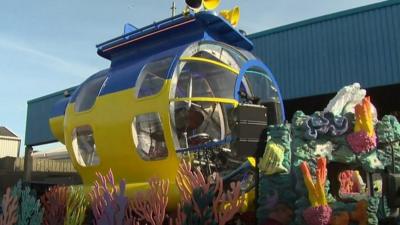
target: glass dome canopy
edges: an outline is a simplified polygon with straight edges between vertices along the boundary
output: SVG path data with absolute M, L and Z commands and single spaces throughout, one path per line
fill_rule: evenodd
M 251 61 L 257 61 L 251 53 L 244 50 L 240 50 L 226 44 L 217 42 L 201 41 L 192 44 L 183 52 L 175 68 L 171 83 L 170 98 L 170 114 L 175 147 L 178 153 L 189 154 L 204 154 L 198 158 L 197 163 L 201 165 L 206 164 L 210 167 L 224 167 L 237 168 L 237 165 L 229 166 L 228 160 L 239 164 L 245 162 L 246 156 L 238 155 L 231 149 L 231 145 L 234 140 L 232 133 L 234 123 L 234 109 L 241 103 L 262 104 L 270 102 L 281 104 L 279 90 L 269 70 L 261 67 L 250 67 L 246 64 Z M 229 170 L 229 168 L 215 168 L 219 172 Z M 284 114 L 280 106 L 277 111 L 280 116 Z M 278 122 L 284 122 L 281 118 Z

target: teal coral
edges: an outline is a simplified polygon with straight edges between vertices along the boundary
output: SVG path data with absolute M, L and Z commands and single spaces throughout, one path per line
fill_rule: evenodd
M 368 220 L 368 225 L 378 225 L 379 221 L 377 216 L 379 204 L 379 198 L 377 197 L 370 197 L 368 200 L 368 206 L 367 210 Z
M 374 172 L 385 169 L 384 168 L 384 166 L 380 159 L 378 158 L 378 154 L 376 150 L 372 151 L 371 151 L 365 154 L 360 155 L 359 158 L 359 159 L 364 170 L 368 172 Z
M 265 221 L 269 212 L 278 202 L 287 204 L 294 209 L 294 202 L 296 199 L 296 195 L 294 191 L 294 185 L 292 177 L 290 174 L 274 174 L 276 175 L 269 176 L 265 175 L 261 176 L 259 183 L 259 188 L 260 192 L 257 200 L 259 206 L 257 210 L 257 217 L 260 222 Z
M 290 171 L 291 163 L 291 140 L 292 142 L 291 135 L 291 126 L 288 124 L 281 124 L 283 125 L 279 125 L 269 126 L 267 136 L 268 134 L 267 140 L 272 142 L 277 143 L 284 147 L 284 159 L 282 163 L 282 165 L 287 169 L 285 170 Z
M 27 186 L 23 188 L 20 180 L 15 187 L 13 189 L 13 195 L 19 199 L 20 203 L 20 205 L 18 213 L 18 221 L 17 225 L 38 225 L 42 224 L 44 210 L 41 206 L 40 201 L 36 199 L 36 197 L 31 193 L 31 189 Z
M 392 149 L 394 152 L 395 160 L 400 160 L 400 124 L 394 116 L 389 115 L 385 115 L 376 125 L 376 133 L 378 138 L 379 146 L 380 146 L 377 152 L 377 156 L 382 162 L 386 166 L 392 166 Z M 400 172 L 400 164 L 395 162 L 395 171 L 396 173 Z
M 376 125 L 376 130 L 378 138 L 380 143 L 386 143 L 398 140 L 400 140 L 400 124 L 397 120 L 396 117 L 389 115 L 385 115 Z

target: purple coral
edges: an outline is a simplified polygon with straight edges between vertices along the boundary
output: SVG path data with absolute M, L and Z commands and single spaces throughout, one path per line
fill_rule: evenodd
M 332 214 L 332 209 L 327 205 L 322 205 L 324 206 L 310 207 L 308 208 L 303 211 L 303 215 L 305 222 L 309 225 L 325 225 L 329 224 L 330 219 Z
M 347 141 L 351 147 L 354 153 L 360 153 L 367 152 L 376 147 L 376 137 L 375 135 L 371 137 L 364 131 L 360 131 L 358 132 L 352 133 L 347 136 Z
M 94 186 L 90 194 L 92 211 L 95 218 L 94 225 L 122 225 L 128 201 L 124 195 L 125 189 L 125 180 L 120 180 L 119 191 L 118 193 L 114 180 L 114 177 L 110 168 L 107 175 L 103 176 L 101 173 L 96 173 L 97 177 L 100 182 L 96 181 Z

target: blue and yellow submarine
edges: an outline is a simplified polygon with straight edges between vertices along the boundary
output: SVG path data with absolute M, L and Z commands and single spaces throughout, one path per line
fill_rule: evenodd
M 214 9 L 219 2 L 215 0 L 187 1 L 191 10 L 180 15 L 175 16 L 139 29 L 128 26 L 123 35 L 98 45 L 98 54 L 111 61 L 110 67 L 91 76 L 79 86 L 71 96 L 58 102 L 54 107 L 50 121 L 51 130 L 56 138 L 66 145 L 74 165 L 85 184 L 91 185 L 95 179 L 95 172 L 106 173 L 111 167 L 117 180 L 124 178 L 127 183 L 127 195 L 133 195 L 136 191 L 146 189 L 148 178 L 155 177 L 169 179 L 171 185 L 170 202 L 177 202 L 179 196 L 174 183 L 180 161 L 184 159 L 210 173 L 218 172 L 228 176 L 243 165 L 251 154 L 251 149 L 239 149 L 234 147 L 237 140 L 234 133 L 235 119 L 234 111 L 244 103 L 269 107 L 268 112 L 273 112 L 274 124 L 285 121 L 282 101 L 277 83 L 268 67 L 251 53 L 253 45 L 245 36 L 234 27 L 238 20 L 238 8 L 222 12 L 220 17 L 214 11 L 197 10 L 201 6 L 209 10 Z

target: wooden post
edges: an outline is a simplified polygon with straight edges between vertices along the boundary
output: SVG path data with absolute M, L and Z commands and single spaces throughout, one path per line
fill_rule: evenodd
M 32 156 L 33 150 L 32 146 L 27 146 L 25 147 L 24 164 L 24 182 L 26 183 L 30 183 L 32 179 Z

